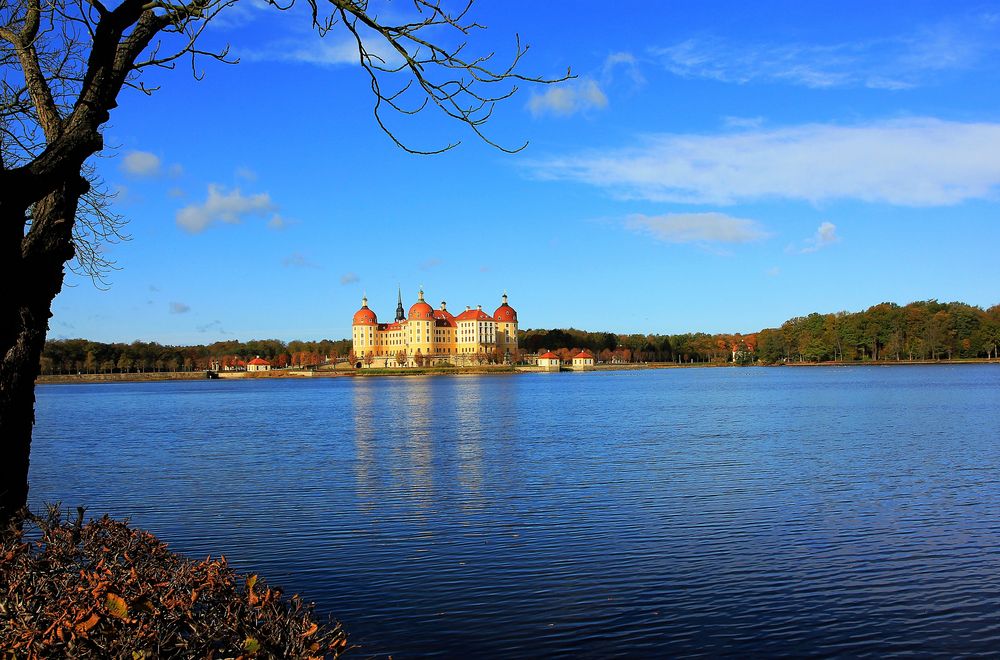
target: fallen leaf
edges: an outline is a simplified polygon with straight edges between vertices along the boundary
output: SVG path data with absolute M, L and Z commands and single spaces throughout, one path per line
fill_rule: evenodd
M 100 616 L 94 612 L 89 618 L 82 622 L 77 624 L 76 627 L 79 632 L 84 632 L 88 631 L 96 625 L 100 620 Z
M 105 604 L 110 614 L 118 618 L 123 619 L 127 617 L 128 609 L 124 599 L 116 594 L 109 592 L 106 596 Z
M 248 636 L 245 641 L 243 647 L 244 650 L 250 653 L 257 653 L 260 648 L 259 642 L 255 638 Z

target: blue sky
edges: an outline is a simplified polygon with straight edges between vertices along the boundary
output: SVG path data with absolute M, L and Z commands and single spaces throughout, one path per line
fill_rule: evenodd
M 451 310 L 479 304 L 492 311 L 505 289 L 525 328 L 573 327 L 620 332 L 751 332 L 812 311 L 858 310 L 883 301 L 960 300 L 984 306 L 1000 303 L 1000 66 L 1000 3 L 908 2 L 903 12 L 896 3 L 805 2 L 742 3 L 664 2 L 570 2 L 484 1 L 474 7 L 475 19 L 490 28 L 469 40 L 476 53 L 495 50 L 500 61 L 513 50 L 515 32 L 531 46 L 520 70 L 531 75 L 558 76 L 570 65 L 578 78 L 549 88 L 527 85 L 497 109 L 485 131 L 504 146 L 529 141 L 528 149 L 510 156 L 482 144 L 464 127 L 430 112 L 415 118 L 386 115 L 398 136 L 413 148 L 430 149 L 461 139 L 461 146 L 437 157 L 405 154 L 380 132 L 371 115 L 372 94 L 341 29 L 319 39 L 298 7 L 284 14 L 245 0 L 208 30 L 206 45 L 229 42 L 240 65 L 199 62 L 205 78 L 197 82 L 186 65 L 147 78 L 162 88 L 151 97 L 126 91 L 105 132 L 110 149 L 97 167 L 118 194 L 116 209 L 128 218 L 132 240 L 109 248 L 120 268 L 106 291 L 75 275 L 55 301 L 50 335 L 113 341 L 152 340 L 175 344 L 251 338 L 310 339 L 347 337 L 363 291 L 382 320 L 393 314 L 397 285 L 410 305 L 422 283 L 432 304 L 447 299 Z M 406 13 L 406 2 L 379 5 L 388 16 Z

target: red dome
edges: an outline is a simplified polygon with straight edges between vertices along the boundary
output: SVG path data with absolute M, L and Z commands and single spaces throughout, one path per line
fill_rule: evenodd
M 517 323 L 517 314 L 515 309 L 504 303 L 494 311 L 493 318 L 498 322 L 510 322 Z
M 409 320 L 432 320 L 434 317 L 434 311 L 432 307 L 421 299 L 410 307 L 407 318 Z
M 366 306 L 364 306 L 354 314 L 353 321 L 353 325 L 377 325 L 377 318 L 374 312 Z

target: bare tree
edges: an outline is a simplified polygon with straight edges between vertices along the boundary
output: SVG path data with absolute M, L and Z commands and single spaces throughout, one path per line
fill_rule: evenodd
M 65 265 L 90 275 L 98 282 L 112 265 L 105 257 L 104 244 L 123 238 L 121 218 L 110 212 L 108 190 L 94 172 L 92 159 L 104 150 L 103 128 L 125 87 L 152 94 L 141 78 L 146 68 L 172 68 L 183 59 L 197 76 L 200 57 L 232 63 L 227 50 L 203 51 L 198 41 L 209 22 L 239 0 L 67 0 L 0 0 L 0 66 L 3 70 L 0 106 L 0 259 L 9 273 L 0 288 L 0 526 L 26 503 L 34 392 L 52 301 L 62 287 Z M 524 76 L 515 69 L 528 48 L 517 40 L 511 60 L 497 67 L 492 55 L 469 55 L 468 38 L 483 27 L 468 17 L 471 2 L 453 10 L 441 5 L 448 0 L 412 0 L 413 18 L 393 23 L 369 11 L 368 0 L 306 0 L 313 27 L 321 37 L 335 30 L 345 30 L 356 41 L 359 65 L 371 81 L 375 121 L 398 146 L 413 153 L 435 153 L 456 147 L 458 140 L 436 147 L 411 147 L 398 138 L 385 121 L 385 108 L 409 115 L 435 108 L 469 129 L 480 139 L 507 152 L 522 148 L 499 145 L 482 132 L 496 104 L 514 94 L 519 82 L 554 82 L 558 80 Z M 387 46 L 392 57 L 379 57 L 373 44 Z M 276 10 L 287 9 L 275 0 L 268 0 Z

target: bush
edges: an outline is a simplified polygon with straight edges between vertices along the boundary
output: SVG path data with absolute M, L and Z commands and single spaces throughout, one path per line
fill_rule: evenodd
M 297 595 L 285 600 L 279 588 L 269 588 L 256 576 L 237 576 L 224 559 L 195 561 L 170 552 L 165 544 L 146 531 L 130 528 L 126 523 L 105 517 L 83 524 L 83 508 L 74 522 L 63 518 L 57 507 L 51 507 L 46 518 L 29 514 L 0 538 L 0 645 L 4 657 L 114 657 L 149 658 L 172 657 L 224 658 L 249 657 L 338 657 L 346 646 L 346 633 L 336 624 L 319 625 L 312 617 L 312 605 L 305 605 Z

